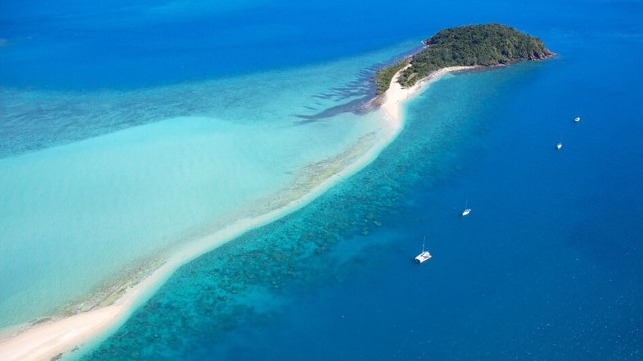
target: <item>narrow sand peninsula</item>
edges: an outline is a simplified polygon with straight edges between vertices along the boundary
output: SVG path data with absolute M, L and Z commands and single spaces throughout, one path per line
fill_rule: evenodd
M 396 73 L 391 82 L 389 88 L 384 94 L 384 100 L 381 106 L 382 111 L 386 114 L 391 122 L 396 124 L 395 127 L 403 127 L 403 118 L 402 109 L 404 102 L 422 90 L 432 81 L 450 72 L 469 70 L 477 68 L 473 66 L 458 66 L 443 68 L 432 73 L 428 76 L 419 81 L 413 86 L 409 88 L 403 88 L 397 81 L 401 72 L 411 66 L 408 65 Z
M 299 209 L 314 200 L 339 181 L 357 172 L 373 161 L 386 146 L 392 142 L 403 127 L 403 116 L 402 112 L 404 101 L 416 94 L 431 81 L 449 72 L 471 69 L 473 67 L 452 67 L 438 70 L 409 89 L 404 89 L 396 82 L 400 72 L 393 77 L 389 88 L 384 95 L 384 100 L 381 106 L 385 122 L 380 140 L 353 161 L 322 181 L 312 184 L 306 193 L 282 206 L 257 217 L 243 219 L 213 234 L 198 240 L 176 253 L 141 282 L 129 288 L 113 304 L 64 318 L 55 319 L 15 331 L 6 331 L 0 337 L 0 360 L 7 361 L 48 360 L 106 336 L 125 322 L 136 307 L 148 299 L 178 267 L 250 230 L 267 224 Z

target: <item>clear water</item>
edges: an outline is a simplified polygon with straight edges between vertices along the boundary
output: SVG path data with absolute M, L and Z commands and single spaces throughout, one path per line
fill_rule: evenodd
M 189 2 L 124 4 L 96 5 L 62 2 L 59 8 L 5 2 L 0 4 L 3 16 L 2 77 L 2 182 L 23 188 L 13 169 L 23 169 L 21 177 L 60 197 L 59 204 L 81 198 L 88 163 L 78 163 L 69 174 L 48 170 L 47 176 L 61 179 L 56 192 L 42 178 L 46 168 L 34 165 L 47 156 L 57 162 L 70 161 L 62 156 L 100 150 L 100 144 L 109 143 L 93 170 L 109 160 L 117 170 L 148 154 L 118 147 L 130 135 L 134 146 L 157 152 L 172 171 L 155 172 L 159 188 L 171 192 L 158 198 L 146 185 L 153 170 L 138 169 L 112 186 L 128 190 L 118 202 L 130 202 L 136 188 L 145 190 L 137 202 L 180 222 L 171 226 L 150 212 L 140 235 L 155 243 L 194 226 L 219 210 L 206 200 L 223 196 L 208 185 L 243 179 L 244 170 L 264 169 L 269 159 L 295 166 L 336 153 L 370 128 L 360 123 L 347 139 L 335 138 L 363 118 L 350 114 L 303 124 L 297 114 L 313 114 L 360 97 L 341 90 L 364 82 L 360 72 L 413 48 L 415 41 L 445 26 L 490 21 L 505 22 L 542 37 L 560 57 L 545 62 L 445 77 L 408 105 L 406 130 L 370 167 L 337 185 L 311 205 L 263 228 L 254 230 L 182 267 L 126 324 L 83 357 L 94 360 L 173 359 L 269 360 L 332 359 L 447 359 L 640 360 L 643 346 L 641 221 L 643 112 L 639 99 L 643 75 L 637 60 L 643 53 L 642 5 L 637 2 L 603 2 L 597 1 L 460 3 L 411 1 L 402 8 L 379 2 L 305 3 L 246 1 L 223 8 Z M 212 170 L 240 165 L 225 178 L 206 177 L 200 188 L 178 181 L 194 182 L 195 158 L 213 147 L 203 136 L 257 140 L 247 155 L 235 147 L 220 145 L 227 157 L 212 158 Z M 2 193 L 3 220 L 40 207 L 44 198 L 15 191 Z M 238 205 L 287 183 L 288 175 L 269 169 L 265 178 L 245 182 Z M 45 212 L 30 232 L 48 230 L 76 232 Z M 419 267 L 411 262 L 426 234 L 433 259 Z M 102 203 L 84 202 L 83 210 L 110 209 L 123 216 L 106 192 Z M 19 267 L 28 253 L 20 246 L 12 246 L 22 256 L 1 258 L 0 267 Z M 311 152 L 291 161 L 282 146 L 285 142 L 295 154 L 313 141 Z M 180 133 L 180 143 L 169 149 L 157 139 Z M 6 115 L 21 105 L 32 111 L 17 119 Z M 458 217 L 466 200 L 473 210 L 469 218 Z M 185 200 L 186 208 L 199 207 L 196 219 L 178 205 Z M 57 61 L 45 62 L 33 54 L 55 54 Z M 2 246 L 7 247 L 5 230 L 18 223 L 4 221 Z M 255 144 L 271 149 L 263 159 Z M 28 250 L 46 252 L 34 241 Z M 559 152 L 553 147 L 561 139 L 565 147 Z M 267 141 L 263 135 L 284 137 Z

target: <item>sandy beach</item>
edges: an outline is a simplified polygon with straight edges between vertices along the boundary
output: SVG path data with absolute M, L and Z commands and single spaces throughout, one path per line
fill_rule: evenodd
M 181 249 L 141 282 L 129 288 L 111 305 L 76 314 L 68 317 L 56 318 L 34 325 L 11 330 L 6 330 L 0 333 L 0 360 L 8 361 L 19 360 L 47 360 L 101 339 L 124 323 L 134 310 L 151 296 L 178 267 L 250 230 L 263 226 L 299 209 L 314 200 L 339 181 L 357 172 L 372 162 L 386 146 L 394 140 L 404 126 L 403 109 L 404 102 L 425 88 L 430 82 L 449 72 L 467 70 L 473 67 L 453 67 L 440 69 L 410 88 L 402 88 L 397 82 L 399 71 L 393 78 L 390 87 L 384 95 L 381 110 L 385 116 L 382 134 L 375 143 L 358 156 L 343 163 L 336 173 L 318 182 L 310 183 L 306 192 L 282 206 L 257 217 L 242 219 L 213 234 L 202 238 Z
M 462 71 L 476 69 L 472 66 L 458 66 L 443 68 L 432 73 L 428 76 L 419 81 L 413 86 L 409 88 L 403 88 L 397 81 L 401 72 L 411 65 L 408 65 L 397 73 L 396 73 L 392 80 L 389 88 L 385 93 L 381 108 L 391 122 L 393 126 L 401 128 L 403 125 L 403 116 L 402 111 L 404 102 L 425 88 L 432 81 L 450 72 Z

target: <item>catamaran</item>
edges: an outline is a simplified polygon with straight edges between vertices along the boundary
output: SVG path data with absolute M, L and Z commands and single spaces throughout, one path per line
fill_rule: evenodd
M 430 259 L 432 256 L 429 251 L 425 250 L 425 239 L 424 237 L 422 252 L 415 257 L 415 261 L 418 263 L 422 263 Z
M 468 203 L 468 201 L 465 201 L 465 208 L 463 212 L 462 211 L 462 215 L 463 217 L 469 215 L 471 211 L 471 210 L 472 209 L 467 207 Z

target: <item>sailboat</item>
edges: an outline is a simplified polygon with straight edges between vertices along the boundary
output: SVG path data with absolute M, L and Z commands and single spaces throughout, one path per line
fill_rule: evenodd
M 467 207 L 468 203 L 468 201 L 465 201 L 465 208 L 461 215 L 464 217 L 465 216 L 469 215 L 471 211 L 471 210 L 472 209 Z
M 562 149 L 563 144 L 561 143 L 563 142 L 558 142 L 556 145 L 556 149 L 558 150 Z
M 575 117 L 574 120 L 574 122 L 580 122 L 581 118 L 579 117 Z
M 425 240 L 426 238 L 424 236 L 422 252 L 415 257 L 415 261 L 418 263 L 422 263 L 430 259 L 432 256 L 429 251 L 425 250 Z

